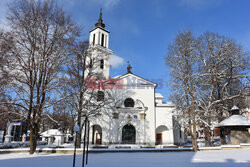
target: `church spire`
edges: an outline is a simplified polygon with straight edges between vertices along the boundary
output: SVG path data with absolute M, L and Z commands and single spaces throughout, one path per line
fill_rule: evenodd
M 105 28 L 105 24 L 103 23 L 102 16 L 102 9 L 101 7 L 98 21 L 95 25 L 97 27 Z

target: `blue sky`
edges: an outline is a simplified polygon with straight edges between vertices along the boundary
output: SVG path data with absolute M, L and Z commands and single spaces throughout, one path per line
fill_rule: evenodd
M 98 18 L 100 8 L 103 8 L 103 19 L 107 29 L 110 31 L 110 43 L 109 47 L 115 52 L 115 55 L 121 57 L 123 61 L 117 61 L 117 66 L 111 69 L 111 77 L 126 73 L 127 60 L 132 64 L 132 72 L 142 77 L 150 80 L 155 79 L 161 79 L 165 82 L 163 88 L 157 90 L 167 98 L 170 92 L 170 86 L 166 83 L 171 83 L 169 71 L 164 58 L 167 54 L 167 49 L 168 45 L 174 38 L 178 31 L 186 28 L 190 28 L 198 35 L 206 31 L 212 31 L 235 39 L 238 43 L 242 44 L 244 48 L 250 50 L 250 0 L 59 0 L 59 3 L 63 5 L 66 12 L 72 16 L 73 20 L 83 27 L 82 40 L 88 40 L 89 31 L 93 28 Z M 12 0 L 1 0 L 0 5 L 0 22 L 4 23 L 4 14 L 6 10 L 6 3 Z

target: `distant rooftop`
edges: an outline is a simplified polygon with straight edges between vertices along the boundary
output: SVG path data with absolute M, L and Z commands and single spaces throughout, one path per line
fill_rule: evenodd
M 47 137 L 54 136 L 62 136 L 66 135 L 57 129 L 50 129 L 46 131 L 45 130 L 42 134 L 41 132 L 41 136 Z
M 156 107 L 174 107 L 174 104 L 171 102 L 167 102 L 160 104 L 156 104 Z
M 239 110 L 239 108 L 238 107 L 234 105 L 231 109 L 231 111 L 235 110 Z
M 159 93 L 155 93 L 155 97 L 158 98 L 163 98 L 161 99 L 165 98 Z
M 219 123 L 216 127 L 220 127 L 231 126 L 249 126 L 250 128 L 250 120 L 247 118 L 241 115 L 233 115 L 228 118 Z

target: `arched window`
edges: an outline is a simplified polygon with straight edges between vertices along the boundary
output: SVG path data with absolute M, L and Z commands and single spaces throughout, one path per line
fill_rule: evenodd
M 104 46 L 104 34 L 102 34 L 101 41 L 101 46 Z
M 92 68 L 93 66 L 93 61 L 94 60 L 90 59 L 89 68 Z
M 95 45 L 95 33 L 93 36 L 93 45 Z
M 104 69 L 104 60 L 102 58 L 100 61 L 100 68 L 103 69 Z
M 104 92 L 102 91 L 98 91 L 97 97 L 97 101 L 104 101 Z
M 135 104 L 133 99 L 132 98 L 128 98 L 126 99 L 125 99 L 124 103 L 125 107 L 134 107 L 134 103 Z

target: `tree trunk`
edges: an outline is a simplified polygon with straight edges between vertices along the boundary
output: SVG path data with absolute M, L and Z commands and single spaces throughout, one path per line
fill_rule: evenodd
M 208 127 L 204 127 L 205 139 L 205 146 L 208 147 L 212 145 L 210 145 L 211 143 L 210 142 L 212 135 L 211 129 Z
M 192 121 L 192 143 L 193 151 L 196 152 L 197 152 L 197 141 L 196 126 L 196 120 L 195 116 L 196 118 L 195 109 L 194 102 L 194 98 L 192 98 L 192 107 L 191 105 L 192 109 L 191 108 L 192 112 L 191 110 L 192 114 L 192 119 L 191 117 Z
M 76 148 L 81 148 L 81 133 L 77 133 L 76 136 Z
M 38 131 L 36 126 L 34 126 L 34 127 L 30 129 L 30 154 L 34 154 L 34 153 L 36 149 L 37 143 L 37 139 Z
M 192 118 L 192 136 L 191 134 L 192 138 L 192 143 L 193 151 L 196 152 L 197 152 L 197 141 L 196 128 L 196 124 L 195 119 Z
M 80 115 L 78 116 L 77 125 L 79 126 L 80 130 L 76 135 L 76 148 L 81 148 L 81 138 L 82 130 L 81 119 Z

